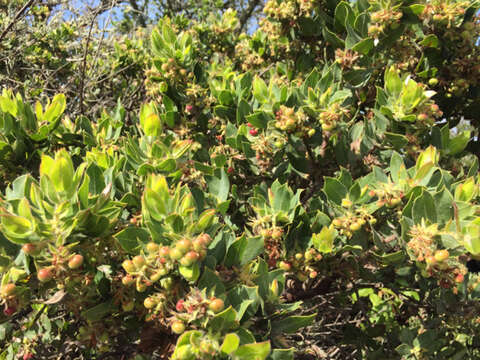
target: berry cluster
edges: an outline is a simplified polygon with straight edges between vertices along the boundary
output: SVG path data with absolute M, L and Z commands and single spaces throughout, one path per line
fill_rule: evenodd
M 349 238 L 353 236 L 353 233 L 359 231 L 367 222 L 372 225 L 376 223 L 376 218 L 369 214 L 365 208 L 361 207 L 352 209 L 353 204 L 351 200 L 347 198 L 342 200 L 342 207 L 347 209 L 343 216 L 338 217 L 333 219 L 332 222 L 333 226 L 338 230 L 340 234 L 345 235 Z
M 332 103 L 328 108 L 321 112 L 319 118 L 321 125 L 323 131 L 329 132 L 333 130 L 337 127 L 339 122 L 345 117 L 349 115 L 349 110 L 342 107 L 340 103 Z
M 130 259 L 125 260 L 122 265 L 127 274 L 123 277 L 122 282 L 125 286 L 130 286 L 135 283 L 138 292 L 145 292 L 147 288 L 160 280 L 160 285 L 165 288 L 171 285 L 171 278 L 166 276 L 177 266 L 190 267 L 205 258 L 207 249 L 212 240 L 208 234 L 203 233 L 192 240 L 186 237 L 176 242 L 175 246 L 161 246 L 151 241 L 146 247 L 148 255 L 138 255 Z M 158 299 L 151 299 L 147 302 L 150 306 L 155 300 L 159 303 Z
M 371 22 L 368 28 L 368 35 L 371 36 L 378 37 L 382 33 L 389 29 L 396 29 L 400 25 L 401 19 L 403 15 L 402 12 L 391 9 L 382 9 L 372 13 L 370 18 Z
M 315 134 L 315 129 L 314 129 L 306 124 L 308 119 L 307 115 L 301 110 L 297 110 L 296 112 L 294 108 L 288 107 L 281 105 L 278 111 L 276 111 L 275 116 L 276 120 L 275 125 L 276 128 L 286 132 L 293 133 L 299 137 L 303 137 L 307 136 L 310 137 Z
M 192 289 L 190 293 L 183 299 L 179 299 L 176 304 L 171 321 L 171 326 L 172 332 L 179 334 L 184 333 L 187 324 L 191 327 L 200 327 L 205 325 L 205 320 L 212 317 L 223 310 L 225 306 L 224 302 L 222 299 L 214 297 L 207 297 L 204 291 L 201 291 L 197 289 Z
M 300 281 L 306 281 L 308 278 L 313 279 L 317 278 L 318 274 L 317 263 L 323 259 L 322 255 L 318 251 L 313 248 L 311 248 L 302 253 L 296 253 L 293 257 L 286 261 L 281 261 L 277 264 L 279 268 L 285 271 L 294 273 Z

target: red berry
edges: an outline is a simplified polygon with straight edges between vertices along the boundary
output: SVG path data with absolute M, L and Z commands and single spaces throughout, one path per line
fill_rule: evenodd
M 45 268 L 41 269 L 40 269 L 37 274 L 37 277 L 40 282 L 47 282 L 51 280 L 53 276 L 50 270 L 51 269 Z
M 247 124 L 248 127 L 253 128 L 253 126 L 249 121 Z
M 77 254 L 73 256 L 68 263 L 68 267 L 71 269 L 77 269 L 81 267 L 83 263 L 84 259 L 82 255 L 78 254 Z
M 185 109 L 187 113 L 190 113 L 193 109 L 193 105 L 189 104 L 187 104 Z
M 32 353 L 28 353 L 28 352 L 23 355 L 23 360 L 29 360 L 33 359 L 33 355 Z
M 10 306 L 4 309 L 4 313 L 6 316 L 10 316 L 14 314 L 16 312 L 16 308 L 12 306 Z
M 223 310 L 224 308 L 224 301 L 221 299 L 216 298 L 212 300 L 209 305 L 209 309 L 215 313 L 217 313 Z
M 176 305 L 176 309 L 178 312 L 182 312 L 185 311 L 184 300 L 181 299 L 177 301 Z
M 229 167 L 227 170 L 228 175 L 229 174 L 232 174 L 234 171 L 233 167 Z
M 258 134 L 258 130 L 256 129 L 252 129 L 249 131 L 250 135 L 255 136 Z

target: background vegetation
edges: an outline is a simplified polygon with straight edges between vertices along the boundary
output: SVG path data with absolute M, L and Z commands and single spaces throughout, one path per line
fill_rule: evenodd
M 480 86 L 478 1 L 371 0 L 165 1 L 103 1 L 0 0 L 0 268 L 1 272 L 0 359 L 262 359 L 479 359 L 480 233 L 478 140 Z

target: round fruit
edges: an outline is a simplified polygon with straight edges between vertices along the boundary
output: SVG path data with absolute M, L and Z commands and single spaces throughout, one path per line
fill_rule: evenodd
M 12 283 L 8 283 L 1 288 L 1 295 L 4 297 L 6 297 L 14 295 L 16 291 L 16 285 Z
M 178 248 L 174 248 L 170 251 L 170 255 L 171 259 L 175 260 L 179 260 L 183 255 L 182 250 L 181 252 Z
M 78 254 L 77 254 L 73 256 L 68 263 L 68 267 L 71 269 L 76 269 L 80 268 L 83 264 L 84 259 L 82 255 Z
M 251 129 L 249 132 L 250 135 L 252 136 L 256 136 L 258 134 L 258 130 L 256 129 Z
M 186 106 L 185 110 L 188 114 L 189 113 L 193 110 L 193 105 L 189 104 L 187 105 Z
M 360 230 L 361 226 L 361 224 L 357 222 L 355 222 L 351 224 L 349 228 L 350 228 L 351 231 L 356 231 Z
M 448 250 L 437 250 L 434 255 L 435 259 L 439 262 L 442 262 L 448 259 L 449 258 L 449 254 Z
M 184 301 L 185 300 L 181 299 L 177 301 L 176 306 L 176 310 L 179 312 L 181 312 L 185 311 Z
M 136 268 L 134 264 L 131 260 L 125 260 L 122 264 L 122 266 L 125 270 L 127 273 L 131 273 L 136 271 Z
M 136 290 L 141 293 L 145 292 L 147 288 L 147 287 L 145 283 L 141 281 L 137 281 L 136 286 Z
M 135 280 L 131 275 L 127 275 L 122 278 L 122 284 L 125 286 L 129 286 L 134 285 L 132 284 L 136 281 Z
M 28 352 L 23 355 L 23 360 L 29 360 L 33 359 L 33 355 L 32 353 L 28 353 Z
M 45 268 L 41 269 L 40 269 L 37 274 L 37 277 L 40 282 L 46 282 L 50 281 L 53 277 L 53 275 L 50 270 L 51 269 Z
M 168 258 L 170 254 L 170 248 L 166 246 L 162 246 L 159 250 L 159 253 L 161 257 L 163 257 Z
M 428 265 L 432 266 L 436 264 L 437 260 L 436 260 L 435 256 L 427 256 L 425 260 L 427 265 Z
M 132 260 L 133 263 L 138 270 L 145 266 L 146 262 L 144 257 L 140 255 L 136 255 Z
M 334 227 L 341 227 L 342 225 L 342 221 L 340 219 L 336 218 L 332 220 L 332 225 L 333 223 Z
M 185 326 L 183 322 L 179 321 L 174 321 L 171 326 L 172 332 L 174 332 L 176 334 L 182 334 L 185 330 Z
M 158 251 L 159 247 L 159 245 L 153 242 L 149 242 L 146 246 L 147 252 L 151 254 L 152 254 Z
M 22 247 L 23 252 L 28 255 L 32 255 L 30 256 L 36 255 L 39 253 L 39 249 L 37 245 L 30 243 L 26 244 L 25 243 Z
M 197 262 L 199 258 L 199 254 L 197 252 L 193 251 L 189 251 L 181 260 L 181 264 L 184 266 L 190 266 L 196 262 Z
M 133 301 L 130 301 L 122 303 L 122 310 L 126 312 L 132 311 L 134 308 L 134 303 Z
M 157 305 L 157 302 L 151 297 L 147 297 L 146 299 L 145 297 L 144 304 L 145 308 L 150 309 L 151 309 Z
M 223 310 L 224 308 L 224 302 L 222 299 L 216 298 L 212 300 L 209 305 L 209 309 L 215 313 L 217 313 Z
M 291 270 L 291 265 L 289 263 L 282 261 L 279 264 L 279 268 L 285 271 L 287 271 Z
M 186 238 L 184 238 L 177 242 L 176 247 L 179 251 L 180 250 L 183 254 L 187 252 L 191 249 L 192 244 L 190 240 Z

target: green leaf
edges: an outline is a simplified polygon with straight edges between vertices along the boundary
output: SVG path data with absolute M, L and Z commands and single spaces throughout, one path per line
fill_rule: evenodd
M 253 114 L 249 115 L 246 117 L 246 121 L 252 124 L 254 128 L 262 129 L 266 129 L 269 119 L 268 115 L 264 112 L 262 111 L 258 111 Z
M 285 333 L 289 334 L 294 333 L 299 329 L 312 324 L 315 320 L 317 314 L 311 314 L 313 315 L 299 316 L 290 316 L 281 320 L 272 321 L 272 331 L 279 334 L 281 333 Z
M 432 196 L 428 191 L 424 190 L 421 196 L 414 200 L 412 211 L 413 219 L 415 223 L 420 223 L 422 219 L 428 220 L 432 223 L 437 223 L 437 218 L 436 207 L 435 202 Z
M 342 200 L 347 196 L 348 190 L 341 182 L 334 178 L 330 177 L 325 177 L 325 180 L 323 190 L 329 200 L 339 205 L 341 204 Z
M 120 244 L 123 249 L 128 253 L 136 253 L 136 249 L 143 243 L 144 244 L 148 243 L 150 236 L 147 230 L 143 228 L 135 227 L 131 226 L 126 228 L 114 235 L 114 237 Z
M 228 197 L 229 193 L 230 185 L 229 179 L 223 168 L 215 170 L 215 176 L 209 177 L 205 177 L 208 185 L 209 192 L 215 196 L 220 202 L 226 201 Z
M 252 237 L 248 237 L 244 235 L 238 239 L 229 247 L 225 260 L 225 266 L 229 267 L 236 265 L 245 265 L 263 252 L 264 248 L 264 242 L 260 236 Z
M 91 321 L 99 321 L 108 314 L 116 309 L 116 308 L 113 303 L 113 301 L 108 301 L 95 306 L 82 312 L 82 316 L 88 320 Z
M 271 349 L 270 342 L 266 341 L 267 342 L 263 342 L 251 344 L 247 344 L 240 346 L 237 350 L 233 355 L 233 360 L 265 360 L 270 353 Z
M 253 94 L 256 100 L 261 103 L 266 103 L 268 100 L 268 89 L 265 83 L 260 77 L 256 76 L 255 77 L 253 81 Z
M 225 336 L 225 337 L 220 349 L 221 352 L 225 354 L 229 354 L 237 350 L 239 346 L 240 342 L 240 340 L 239 336 L 234 333 L 230 333 Z
M 180 273 L 187 281 L 194 282 L 199 278 L 200 274 L 200 268 L 198 263 L 196 263 L 189 267 L 181 266 L 179 266 L 179 271 Z
M 330 253 L 333 249 L 333 242 L 336 236 L 336 231 L 333 226 L 328 227 L 324 226 L 319 234 L 312 234 L 312 243 L 316 249 L 322 253 Z

